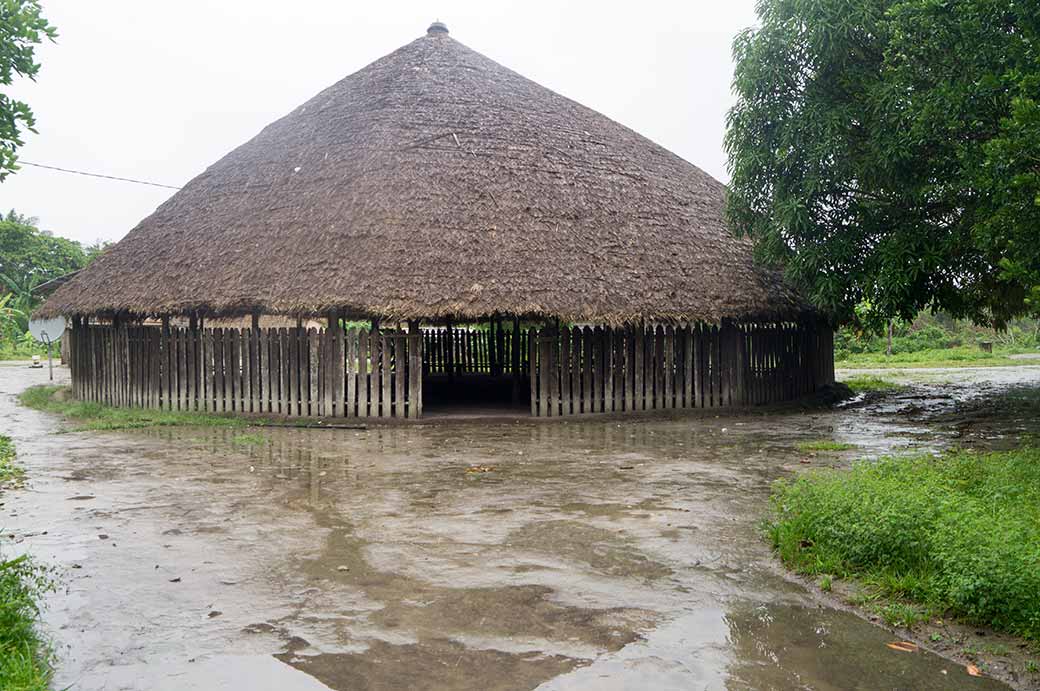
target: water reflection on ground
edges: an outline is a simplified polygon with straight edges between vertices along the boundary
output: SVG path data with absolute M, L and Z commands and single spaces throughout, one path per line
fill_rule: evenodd
M 125 433 L 54 433 L 59 421 L 1 400 L 0 421 L 15 436 L 32 481 L 30 490 L 4 495 L 3 524 L 25 547 L 62 568 L 66 588 L 52 599 L 47 621 L 60 645 L 59 682 L 79 689 L 194 688 L 597 688 L 868 689 L 996 688 L 991 680 L 968 678 L 960 667 L 925 653 L 903 654 L 884 647 L 891 635 L 850 614 L 827 608 L 778 571 L 759 530 L 771 482 L 806 467 L 839 466 L 859 457 L 963 443 L 1000 447 L 1035 429 L 1040 368 L 999 369 L 990 374 L 919 380 L 907 391 L 830 410 L 803 410 L 771 415 L 548 422 L 481 420 L 359 430 L 164 428 Z M 856 444 L 851 453 L 800 454 L 796 443 L 819 438 Z M 0 390 L 7 395 L 32 383 L 36 372 L 3 367 Z

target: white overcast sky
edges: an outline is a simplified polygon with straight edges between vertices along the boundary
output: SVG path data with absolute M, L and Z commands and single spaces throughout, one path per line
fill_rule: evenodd
M 27 100 L 36 113 L 38 134 L 29 134 L 20 155 L 26 161 L 179 185 L 324 88 L 421 35 L 433 19 L 445 22 L 454 38 L 527 77 L 607 115 L 659 143 L 724 181 L 727 177 L 722 144 L 725 114 L 731 103 L 731 41 L 738 32 L 755 23 L 754 0 L 605 2 L 449 0 L 416 2 L 217 0 L 43 0 L 44 13 L 59 32 L 58 40 L 37 50 L 42 67 L 36 82 L 16 83 L 11 95 Z M 40 218 L 40 227 L 85 243 L 119 239 L 174 191 L 40 170 L 26 166 L 0 184 L 0 207 Z

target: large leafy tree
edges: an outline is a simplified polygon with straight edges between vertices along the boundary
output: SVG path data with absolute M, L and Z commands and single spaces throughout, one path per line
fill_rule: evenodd
M 46 38 L 53 40 L 56 36 L 56 31 L 43 16 L 38 0 L 0 0 L 0 88 L 11 84 L 16 77 L 34 78 L 41 67 L 35 60 L 34 48 Z M 21 138 L 23 130 L 34 131 L 35 121 L 32 111 L 27 103 L 15 99 L 0 90 L 0 182 L 16 168 L 17 150 L 23 143 Z
M 741 34 L 734 43 L 736 104 L 729 114 L 726 141 L 732 179 L 727 212 L 736 230 L 754 236 L 761 259 L 779 264 L 816 304 L 845 321 L 881 322 L 897 315 L 908 319 L 927 306 L 998 326 L 1017 314 L 1040 313 L 1040 3 L 1031 0 L 759 0 L 760 25 Z

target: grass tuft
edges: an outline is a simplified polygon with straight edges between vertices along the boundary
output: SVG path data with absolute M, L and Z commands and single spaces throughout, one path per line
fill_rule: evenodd
M 849 450 L 857 447 L 854 444 L 829 440 L 813 440 L 809 441 L 799 442 L 795 447 L 800 451 L 804 453 L 833 451 L 835 452 Z
M 23 471 L 15 462 L 15 447 L 10 437 L 0 433 L 0 487 L 20 484 L 24 475 Z
M 963 451 L 943 455 L 891 458 L 857 463 L 848 471 L 819 470 L 790 481 L 781 481 L 773 488 L 773 514 L 767 531 L 783 563 L 802 573 L 856 579 L 866 585 L 862 605 L 874 598 L 885 620 L 907 626 L 932 613 L 949 612 L 974 624 L 982 624 L 1033 640 L 1040 640 L 1040 447 L 985 454 Z

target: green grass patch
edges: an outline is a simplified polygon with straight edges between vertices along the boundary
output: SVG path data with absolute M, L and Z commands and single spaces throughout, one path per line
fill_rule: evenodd
M 45 593 L 55 589 L 49 570 L 36 562 L 28 555 L 6 560 L 0 553 L 0 689 L 14 691 L 47 691 L 52 675 L 52 649 L 36 628 L 40 613 L 39 603 Z M 15 448 L 9 437 L 0 435 L 0 474 L 6 468 L 13 467 L 15 459 Z
M 856 393 L 897 391 L 906 387 L 902 384 L 891 381 L 879 376 L 873 375 L 857 375 L 841 381 Z
M 848 471 L 820 470 L 774 486 L 773 512 L 767 528 L 774 546 L 785 564 L 802 573 L 856 579 L 865 585 L 859 604 L 873 607 L 889 622 L 908 626 L 931 614 L 947 612 L 974 624 L 983 624 L 1033 640 L 1040 640 L 1040 448 L 1030 448 L 987 454 L 963 451 L 936 456 L 885 458 L 875 462 L 859 462 Z
M 822 452 L 831 451 L 835 452 L 847 450 L 855 448 L 854 444 L 833 441 L 831 440 L 814 440 L 797 443 L 797 449 L 802 452 Z
M 10 437 L 5 435 L 0 434 L 0 487 L 19 483 L 23 477 L 23 471 L 15 462 L 16 454 L 14 445 Z
M 1030 361 L 1014 360 L 1007 357 L 1012 354 L 1037 351 L 1024 348 L 994 348 L 994 353 L 987 353 L 975 346 L 963 346 L 952 348 L 934 348 L 898 353 L 889 356 L 882 352 L 851 353 L 834 362 L 837 369 L 875 368 L 954 367 L 966 367 L 1022 365 L 1031 364 Z
M 215 426 L 242 427 L 258 424 L 258 421 L 225 414 L 112 407 L 93 402 L 80 401 L 73 398 L 69 386 L 34 386 L 19 394 L 19 401 L 27 407 L 62 415 L 75 424 L 74 430 L 109 430 L 164 426 Z

